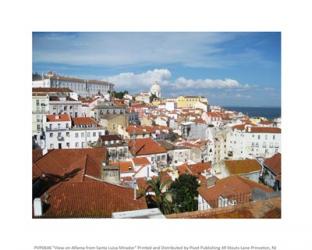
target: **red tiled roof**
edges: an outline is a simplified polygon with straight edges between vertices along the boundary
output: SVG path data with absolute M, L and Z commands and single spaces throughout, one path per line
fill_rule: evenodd
M 120 173 L 133 172 L 133 166 L 131 161 L 122 161 L 118 162 L 114 162 L 110 164 L 110 165 L 119 167 L 120 171 Z
M 132 158 L 133 163 L 136 165 L 147 165 L 151 164 L 149 160 L 145 157 L 134 157 L 136 158 Z
M 281 133 L 281 129 L 280 128 L 272 127 L 251 127 L 250 132 L 253 133 Z
M 200 177 L 203 172 L 211 170 L 211 166 L 210 163 L 205 163 L 187 164 L 185 163 L 177 167 L 179 175 L 185 174 L 189 174 L 193 175 L 197 177 Z
M 77 118 L 72 118 L 73 124 L 75 126 L 85 125 L 88 126 L 93 125 L 97 125 L 97 123 L 93 118 L 89 117 L 75 117 Z
M 183 164 L 177 167 L 177 168 L 179 175 L 186 174 L 192 174 L 192 172 L 188 166 L 187 164 Z
M 195 174 L 199 175 L 205 171 L 210 171 L 211 169 L 211 167 L 210 163 L 206 162 L 207 163 L 198 163 L 189 165 L 190 170 Z
M 257 160 L 251 159 L 248 159 L 244 160 L 226 160 L 225 163 L 226 167 L 231 175 L 242 174 L 250 173 L 252 172 L 261 171 L 261 167 Z
M 44 216 L 47 217 L 75 218 L 84 217 L 103 217 L 110 218 L 113 212 L 129 211 L 131 210 L 146 209 L 147 206 L 144 198 L 134 200 L 134 193 L 133 189 L 99 181 L 91 181 L 89 182 L 63 182 L 48 190 L 46 194 L 42 196 L 43 201 L 47 197 L 47 202 L 49 206 Z
M 218 207 L 218 198 L 221 196 L 227 198 L 236 200 L 238 204 L 243 203 L 249 202 L 251 199 L 251 194 L 252 190 L 256 188 L 261 190 L 265 192 L 273 192 L 272 189 L 262 184 L 257 183 L 246 178 L 238 176 L 229 176 L 229 177 L 222 179 L 216 181 L 215 185 L 209 188 L 202 186 L 198 188 L 199 194 L 213 207 Z
M 71 121 L 71 119 L 69 115 L 67 114 L 63 114 L 59 115 L 47 115 L 47 122 L 56 122 Z
M 150 138 L 145 138 L 143 139 L 130 140 L 129 142 L 129 146 L 130 152 L 134 155 L 146 155 L 155 154 L 166 153 L 166 149 L 164 148 L 159 144 Z
M 33 164 L 33 178 L 37 178 L 42 174 L 48 174 L 63 177 L 70 174 L 76 173 L 77 170 L 80 174 L 75 176 L 76 180 L 77 178 L 81 179 L 84 174 L 90 175 L 94 177 L 101 177 L 101 167 L 102 161 L 106 160 L 107 150 L 104 148 L 91 148 L 89 149 L 56 149 L 50 151 Z
M 276 176 L 280 176 L 281 174 L 281 155 L 282 154 L 278 153 L 276 154 L 270 158 L 266 159 L 264 163 Z

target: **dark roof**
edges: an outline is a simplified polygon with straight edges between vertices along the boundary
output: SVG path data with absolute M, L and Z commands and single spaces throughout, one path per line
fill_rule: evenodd
M 60 93 L 65 92 L 74 92 L 71 89 L 67 88 L 49 88 L 43 87 L 39 87 L 37 88 L 32 88 L 32 92 L 35 93 L 54 93 L 56 92 Z
M 43 153 L 42 154 L 42 149 L 38 148 L 40 149 L 33 149 L 32 152 L 32 160 L 33 164 L 35 162 L 42 157 Z
M 280 176 L 281 174 L 281 155 L 282 154 L 278 153 L 276 154 L 270 158 L 266 159 L 264 163 L 266 167 L 272 171 L 276 176 Z
M 103 141 L 111 141 L 122 140 L 122 138 L 118 135 L 102 135 L 101 137 L 100 135 L 100 140 Z

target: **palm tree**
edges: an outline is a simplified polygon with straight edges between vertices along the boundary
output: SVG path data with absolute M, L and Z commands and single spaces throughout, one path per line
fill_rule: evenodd
M 168 214 L 172 211 L 171 194 L 167 189 L 168 186 L 171 182 L 171 180 L 167 180 L 163 181 L 161 180 L 161 176 L 156 177 L 156 178 L 148 180 L 147 183 L 148 185 L 146 189 L 146 193 L 148 193 L 152 192 L 154 193 L 148 196 L 152 199 L 152 202 L 160 209 L 162 213 L 167 214 Z

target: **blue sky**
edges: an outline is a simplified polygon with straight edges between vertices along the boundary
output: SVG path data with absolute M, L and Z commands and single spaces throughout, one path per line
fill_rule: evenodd
M 136 93 L 142 91 L 148 91 L 154 81 L 158 81 L 162 88 L 162 95 L 166 97 L 181 95 L 203 95 L 208 97 L 210 103 L 225 106 L 281 106 L 281 34 L 277 32 L 176 32 L 145 32 L 133 33 L 129 32 L 75 33 L 56 33 L 52 32 L 42 33 L 34 32 L 33 37 L 33 72 L 41 72 L 54 71 L 62 75 L 75 76 L 87 79 L 105 79 L 114 83 L 116 90 L 127 90 L 131 93 Z

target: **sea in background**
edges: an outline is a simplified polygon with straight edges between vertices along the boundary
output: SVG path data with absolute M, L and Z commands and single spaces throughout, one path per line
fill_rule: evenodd
M 223 107 L 227 110 L 235 111 L 244 113 L 250 117 L 264 117 L 268 119 L 272 119 L 281 117 L 281 108 L 279 107 Z

